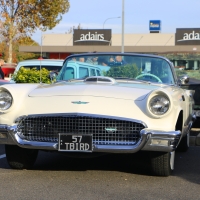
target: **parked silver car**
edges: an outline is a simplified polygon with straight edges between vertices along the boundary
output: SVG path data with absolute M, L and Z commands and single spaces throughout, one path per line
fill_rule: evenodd
M 31 59 L 29 60 L 25 60 L 18 63 L 13 74 L 14 75 L 16 75 L 20 68 L 22 67 L 26 69 L 31 69 L 36 68 L 34 69 L 39 70 L 43 68 L 44 68 L 50 71 L 60 72 L 59 71 L 61 70 L 64 60 L 60 59 Z M 11 83 L 13 83 L 15 82 L 13 78 L 15 76 L 12 76 L 12 78 L 10 80 Z

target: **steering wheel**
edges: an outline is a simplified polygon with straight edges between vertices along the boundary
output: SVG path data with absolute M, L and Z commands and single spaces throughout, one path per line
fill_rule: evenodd
M 149 76 L 154 77 L 157 81 L 158 79 L 158 82 L 162 83 L 161 79 L 155 75 L 148 73 L 143 73 L 145 74 L 141 74 L 136 77 L 135 78 L 135 79 L 139 79 L 141 77 L 145 76 Z

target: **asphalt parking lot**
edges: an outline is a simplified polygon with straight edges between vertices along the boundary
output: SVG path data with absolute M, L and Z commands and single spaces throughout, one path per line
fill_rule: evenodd
M 32 170 L 13 170 L 7 165 L 4 149 L 4 145 L 0 145 L 0 175 L 1 179 L 0 184 L 0 199 L 56 199 L 82 199 L 80 200 L 97 199 L 113 199 L 160 199 L 164 200 L 175 199 L 199 199 L 200 193 L 200 147 L 190 147 L 189 151 L 185 153 L 176 152 L 175 163 L 175 169 L 172 175 L 168 177 L 158 177 L 152 176 L 149 169 L 143 153 L 128 155 L 107 155 L 96 158 L 82 159 L 69 158 L 64 155 L 54 153 L 40 152 L 34 167 Z

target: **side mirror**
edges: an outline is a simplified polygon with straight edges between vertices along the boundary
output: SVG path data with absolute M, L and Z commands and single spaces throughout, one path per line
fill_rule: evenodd
M 183 84 L 187 84 L 189 82 L 189 78 L 188 75 L 184 75 L 179 78 L 179 79 L 182 85 Z
M 50 71 L 49 78 L 50 76 L 51 83 L 55 82 L 57 75 L 57 73 L 52 71 L 51 73 Z

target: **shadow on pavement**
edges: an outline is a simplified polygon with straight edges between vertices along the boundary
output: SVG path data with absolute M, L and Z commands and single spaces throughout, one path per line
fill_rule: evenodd
M 72 158 L 60 153 L 53 153 L 40 151 L 38 157 L 34 166 L 32 170 L 51 171 L 96 171 L 115 171 L 122 172 L 130 174 L 134 174 L 148 176 L 152 176 L 150 169 L 149 162 L 148 158 L 145 152 L 139 152 L 131 155 L 131 154 L 126 155 L 122 154 L 109 154 L 97 157 L 91 158 Z M 171 176 L 178 177 L 186 180 L 196 184 L 200 184 L 200 147 L 195 147 L 193 146 L 189 148 L 188 152 L 183 153 L 181 152 L 176 152 L 175 159 L 175 169 Z M 7 163 L 6 158 L 0 159 L 0 169 L 10 169 Z
M 175 167 L 175 172 L 174 170 L 173 176 L 177 176 L 187 180 L 194 183 L 199 184 L 200 184 L 200 149 L 199 145 L 198 147 L 191 146 L 187 152 L 176 152 Z
M 57 153 L 54 153 L 40 152 L 37 162 L 35 164 L 34 169 L 37 170 L 45 170 L 78 171 L 97 170 L 114 171 L 118 171 L 127 173 L 131 173 L 145 175 L 151 175 L 148 165 L 147 157 L 145 153 L 143 152 L 136 153 L 131 155 L 113 154 L 108 154 L 97 157 L 89 158 L 75 158 L 69 157 L 65 155 Z M 43 159 L 44 155 L 46 153 L 45 160 Z
M 98 157 L 92 158 L 70 158 L 66 156 L 55 153 L 44 153 L 42 151 L 34 167 L 35 170 L 53 170 L 76 171 L 99 170 L 112 171 L 116 171 L 133 174 L 152 176 L 149 163 L 148 157 L 145 152 L 140 152 L 130 155 L 131 154 L 126 155 L 120 154 L 110 154 Z M 175 176 L 180 177 L 196 184 L 200 184 L 200 147 L 192 147 L 186 152 L 176 152 L 175 159 L 175 169 L 171 176 Z M 44 161 L 42 154 L 46 154 Z

